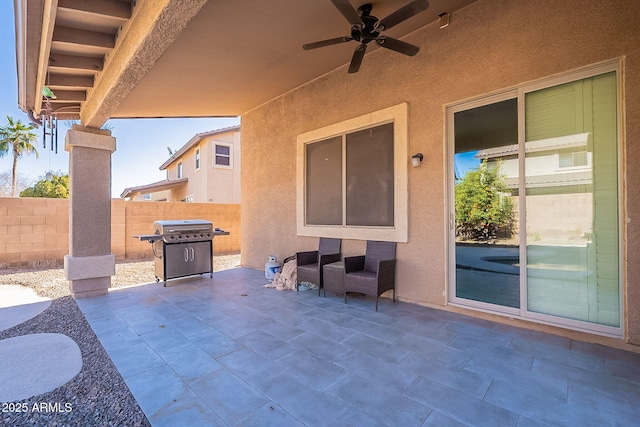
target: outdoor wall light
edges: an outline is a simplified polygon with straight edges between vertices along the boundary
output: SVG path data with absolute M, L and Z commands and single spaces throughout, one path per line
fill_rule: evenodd
M 423 154 L 421 153 L 415 153 L 411 158 L 413 167 L 417 167 L 420 166 L 424 158 Z

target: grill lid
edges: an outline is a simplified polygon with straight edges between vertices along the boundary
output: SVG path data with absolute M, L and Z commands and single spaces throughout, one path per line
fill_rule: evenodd
M 213 225 L 210 221 L 195 219 L 197 220 L 159 220 L 154 222 L 154 229 L 156 234 L 164 235 L 171 234 L 178 234 L 194 232 L 209 232 L 213 231 Z

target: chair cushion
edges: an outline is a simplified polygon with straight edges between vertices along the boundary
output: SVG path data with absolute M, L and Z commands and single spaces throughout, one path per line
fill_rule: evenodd
M 348 272 L 349 275 L 364 279 L 371 279 L 375 280 L 376 276 L 376 272 L 374 272 L 363 270 L 364 271 L 360 271 L 349 273 Z
M 317 262 L 316 264 L 297 265 L 297 279 L 298 283 L 303 282 L 309 282 L 314 284 L 320 287 L 320 273 Z
M 316 263 L 312 264 L 298 265 L 297 268 L 300 272 L 300 270 L 311 272 L 319 271 L 318 270 L 318 265 L 319 264 Z

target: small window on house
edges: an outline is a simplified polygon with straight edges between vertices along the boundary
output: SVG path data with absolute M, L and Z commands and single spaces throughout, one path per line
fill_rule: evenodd
M 177 166 L 177 178 L 179 179 L 183 177 L 183 166 L 181 161 Z
M 151 194 L 149 193 L 145 193 L 147 194 L 143 194 L 143 199 L 146 200 L 151 200 Z
M 195 199 L 194 195 L 189 195 L 185 198 L 185 202 L 190 203 L 194 203 Z
M 195 152 L 195 169 L 198 170 L 200 169 L 200 148 L 197 148 Z
M 214 158 L 214 167 L 232 168 L 232 146 L 229 144 L 219 143 L 215 143 Z

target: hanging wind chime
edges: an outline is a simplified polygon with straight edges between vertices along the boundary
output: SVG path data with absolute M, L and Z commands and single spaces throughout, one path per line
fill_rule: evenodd
M 50 150 L 58 154 L 58 137 L 57 133 L 58 123 L 58 119 L 52 108 L 51 101 L 57 98 L 51 89 L 46 86 L 43 87 L 42 94 L 44 97 L 44 107 L 41 114 L 43 131 L 43 148 L 47 149 L 47 137 L 49 141 Z

